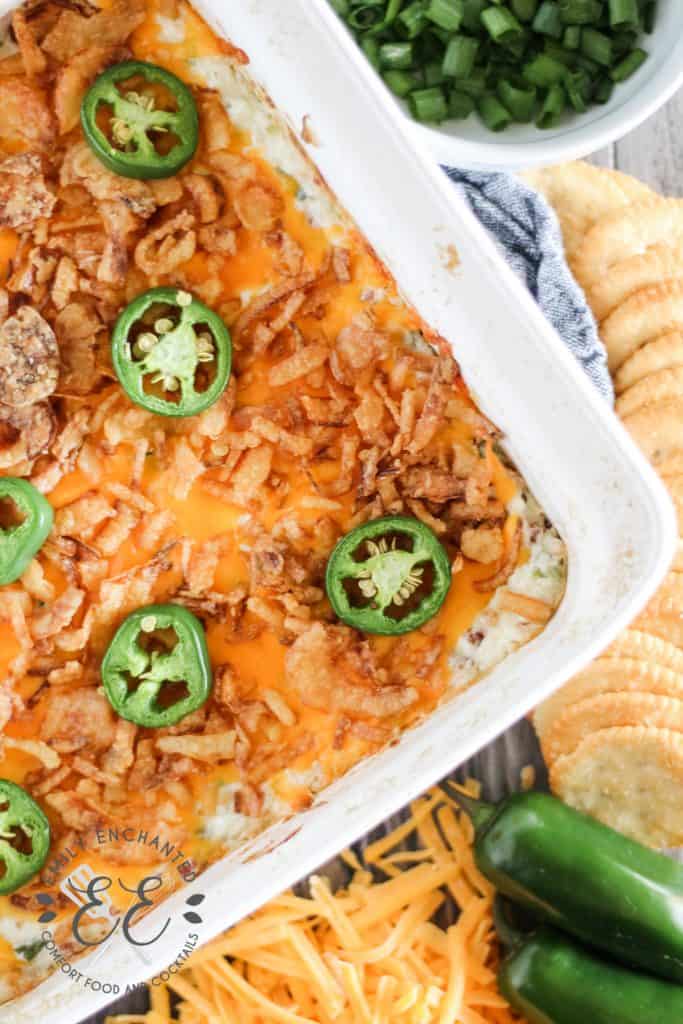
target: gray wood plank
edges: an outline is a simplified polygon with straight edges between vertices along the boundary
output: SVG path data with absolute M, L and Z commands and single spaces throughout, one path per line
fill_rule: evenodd
M 638 178 L 663 195 L 683 196 L 683 135 L 680 128 L 683 117 L 683 91 L 677 94 L 661 111 L 639 128 L 627 135 L 616 144 L 616 167 Z
M 614 145 L 610 145 L 593 153 L 588 158 L 589 162 L 597 166 L 614 169 L 616 165 L 616 153 Z

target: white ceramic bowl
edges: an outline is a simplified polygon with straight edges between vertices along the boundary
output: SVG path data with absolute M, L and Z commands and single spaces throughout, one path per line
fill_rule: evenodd
M 616 87 L 608 105 L 592 107 L 586 114 L 569 117 L 555 130 L 542 131 L 531 125 L 515 125 L 500 133 L 489 132 L 475 114 L 464 121 L 452 121 L 435 128 L 412 122 L 418 145 L 429 149 L 441 164 L 484 170 L 512 170 L 580 158 L 620 138 L 643 122 L 665 104 L 683 83 L 683 0 L 660 0 L 655 31 L 640 44 L 651 56 L 633 77 Z

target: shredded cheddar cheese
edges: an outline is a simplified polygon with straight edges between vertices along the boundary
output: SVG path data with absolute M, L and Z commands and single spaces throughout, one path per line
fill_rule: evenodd
M 150 1009 L 146 1014 L 110 1017 L 106 1024 L 170 1024 L 175 1018 L 171 1011 L 171 992 L 180 998 L 176 1017 L 185 1024 L 265 1024 L 270 1021 L 294 1024 L 310 1022 L 350 1024 L 511 1024 L 517 1019 L 496 989 L 497 946 L 491 914 L 493 890 L 474 864 L 472 824 L 438 788 L 413 803 L 410 818 L 390 834 L 367 847 L 362 865 L 351 850 L 342 855 L 353 874 L 347 888 L 333 893 L 327 878 L 312 876 L 308 898 L 287 893 L 194 954 L 168 985 L 149 985 Z M 458 920 L 444 931 L 432 920 L 449 899 L 459 908 Z M 418 849 L 404 849 L 403 844 L 416 837 Z

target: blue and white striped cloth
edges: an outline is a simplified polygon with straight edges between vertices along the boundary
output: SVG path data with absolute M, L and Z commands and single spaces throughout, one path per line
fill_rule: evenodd
M 483 173 L 450 168 L 444 168 L 449 177 L 461 188 L 478 219 L 496 239 L 506 259 L 529 289 L 547 318 L 554 326 L 600 392 L 611 402 L 614 396 L 604 348 L 599 339 L 595 321 L 582 293 L 572 276 L 565 261 L 559 225 L 554 213 L 544 199 L 515 177 L 501 173 Z

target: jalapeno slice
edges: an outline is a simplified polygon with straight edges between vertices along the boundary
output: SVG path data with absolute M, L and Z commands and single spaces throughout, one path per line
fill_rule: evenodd
M 189 293 L 176 288 L 160 287 L 146 292 L 136 298 L 117 319 L 112 336 L 112 352 L 113 364 L 120 382 L 132 401 L 151 412 L 170 417 L 186 417 L 196 415 L 215 403 L 224 391 L 230 377 L 232 358 L 232 344 L 229 330 L 217 314 Z
M 25 884 L 40 871 L 47 858 L 50 845 L 50 825 L 42 810 L 23 788 L 8 780 L 0 778 L 0 895 L 12 893 Z
M 140 179 L 166 178 L 174 175 L 192 158 L 198 145 L 199 121 L 196 105 L 190 91 L 184 83 L 173 74 L 153 64 L 139 61 L 128 61 L 110 67 L 99 76 L 84 97 L 81 107 L 81 122 L 86 140 L 96 155 L 108 169 L 122 176 Z
M 5 524 L 0 527 L 0 586 L 12 583 L 22 575 L 45 541 L 52 527 L 54 515 L 52 507 L 42 494 L 25 479 L 10 477 L 0 477 L 0 503 Z
M 116 632 L 102 662 L 101 675 L 106 695 L 118 715 L 141 726 L 159 728 L 173 725 L 205 703 L 212 688 L 212 674 L 203 626 L 192 613 L 180 605 L 162 604 L 143 607 L 127 617 Z
M 333 551 L 326 569 L 326 590 L 334 611 L 343 622 L 366 633 L 389 635 L 398 635 L 417 629 L 437 613 L 450 589 L 451 571 L 448 555 L 433 532 L 419 520 L 404 516 L 388 516 L 360 526 L 342 538 Z

